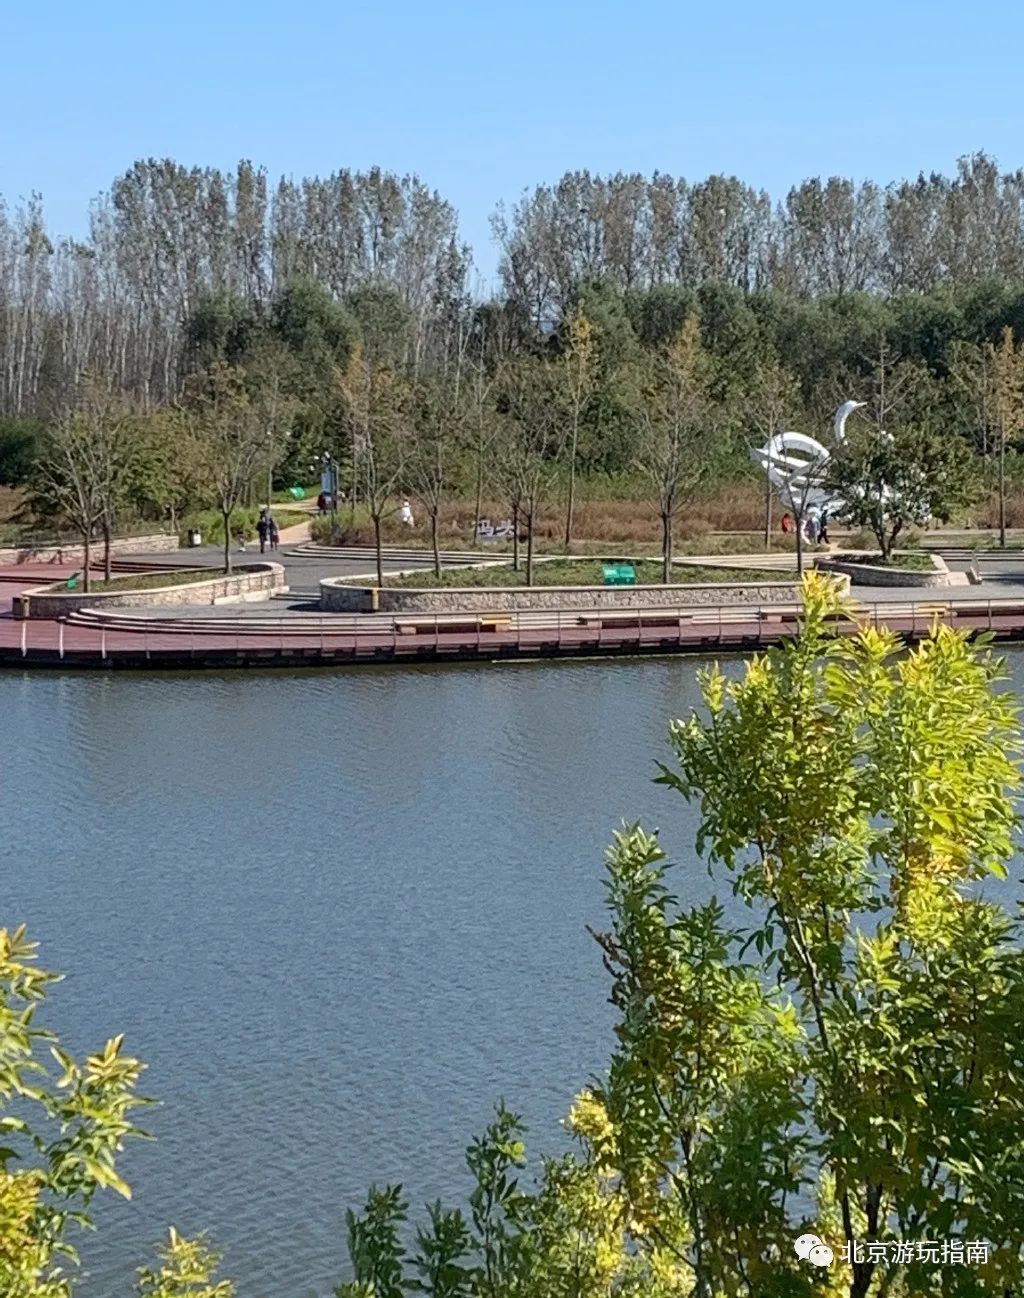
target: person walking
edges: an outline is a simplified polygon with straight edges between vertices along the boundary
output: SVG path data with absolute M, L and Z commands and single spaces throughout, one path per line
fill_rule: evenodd
M 277 523 L 272 516 L 269 519 L 269 531 L 270 547 L 272 551 L 277 550 L 279 542 L 279 531 Z
M 265 552 L 267 543 L 270 536 L 270 520 L 267 512 L 264 508 L 260 513 L 257 525 L 257 532 L 259 540 L 260 552 L 261 554 Z

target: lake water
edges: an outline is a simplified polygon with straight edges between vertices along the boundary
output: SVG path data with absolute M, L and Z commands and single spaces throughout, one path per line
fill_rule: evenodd
M 46 1017 L 81 1052 L 119 1031 L 148 1066 L 144 1090 L 162 1103 L 143 1117 L 158 1141 L 130 1145 L 122 1166 L 136 1193 L 130 1205 L 104 1198 L 98 1235 L 85 1240 L 89 1298 L 128 1293 L 134 1270 L 171 1223 L 186 1233 L 208 1228 L 244 1298 L 322 1294 L 346 1275 L 343 1215 L 373 1181 L 402 1180 L 415 1204 L 464 1189 L 463 1149 L 501 1094 L 530 1119 L 532 1149 L 555 1150 L 570 1097 L 608 1057 L 610 1012 L 598 949 L 583 926 L 602 924 L 601 859 L 612 830 L 623 816 L 661 825 L 672 847 L 690 857 L 692 816 L 679 797 L 651 783 L 655 756 L 665 756 L 666 721 L 696 703 L 695 659 L 374 671 L 160 676 L 0 674 L 0 709 L 6 738 L 2 924 L 28 921 L 46 966 L 66 972 Z
M 608 1058 L 610 1013 L 599 952 L 583 926 L 603 923 L 602 856 L 612 830 L 623 816 L 662 828 L 682 896 L 706 895 L 711 884 L 692 850 L 694 814 L 676 794 L 650 783 L 669 720 L 697 704 L 696 659 L 326 672 L 171 676 L 0 674 L 0 712 L 6 744 L 1 925 L 28 921 L 45 966 L 65 971 L 45 1020 L 79 1053 L 124 1030 L 130 1051 L 148 1062 L 144 1091 L 162 1102 L 143 1119 L 158 1141 L 130 1145 L 121 1165 L 136 1194 L 130 1205 L 106 1196 L 99 1212 L 100 1232 L 85 1240 L 86 1298 L 123 1296 L 169 1224 L 189 1234 L 207 1228 L 243 1298 L 320 1295 L 347 1276 L 343 1216 L 373 1182 L 402 1180 L 415 1206 L 464 1191 L 463 1149 L 501 1094 L 529 1119 L 531 1150 L 556 1150 L 565 1139 L 559 1123 L 574 1093 Z

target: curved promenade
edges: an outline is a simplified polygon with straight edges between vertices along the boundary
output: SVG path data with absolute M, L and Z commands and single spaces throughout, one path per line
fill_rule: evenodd
M 63 618 L 16 619 L 11 604 L 25 589 L 62 580 L 74 570 L 68 563 L 39 562 L 0 568 L 0 665 L 112 669 L 333 666 L 398 662 L 493 661 L 564 657 L 746 651 L 790 636 L 799 613 L 796 601 L 778 589 L 762 602 L 757 594 L 686 607 L 677 602 L 642 608 L 586 608 L 368 613 L 320 612 L 316 604 L 323 578 L 341 576 L 366 583 L 370 554 L 359 551 L 327 551 L 302 544 L 273 556 L 285 564 L 291 594 L 251 604 L 85 609 Z M 998 641 L 1024 641 L 1024 552 L 982 555 L 983 584 L 939 591 L 875 590 L 855 607 L 855 616 L 836 623 L 837 634 L 854 633 L 864 620 L 888 626 L 910 641 L 926 633 L 936 617 L 967 632 L 990 632 Z M 218 556 L 211 550 L 148 557 L 138 554 L 114 563 L 119 572 L 211 566 Z M 390 572 L 431 565 L 428 552 L 389 549 L 384 558 Z M 499 560 L 498 556 L 460 552 L 443 556 L 446 566 Z M 792 569 L 793 557 L 775 553 L 758 561 L 780 571 Z M 740 556 L 711 556 L 699 563 L 724 568 L 747 562 Z M 946 549 L 947 559 L 975 567 L 978 556 Z
M 282 609 L 266 604 L 211 609 L 82 611 L 65 620 L 18 620 L 11 615 L 12 597 L 46 577 L 59 579 L 61 572 L 47 564 L 44 569 L 0 570 L 0 664 L 11 666 L 156 669 L 327 666 L 400 662 L 491 661 L 544 658 L 748 650 L 779 641 L 792 633 L 799 612 L 797 604 L 693 609 L 585 610 L 459 615 L 324 614 Z M 910 640 L 927 633 L 936 616 L 961 629 L 990 632 L 999 640 L 1024 639 L 1024 598 L 993 599 L 970 597 L 953 600 L 861 603 L 854 618 L 836 621 L 836 634 L 855 634 L 864 619 L 889 627 Z

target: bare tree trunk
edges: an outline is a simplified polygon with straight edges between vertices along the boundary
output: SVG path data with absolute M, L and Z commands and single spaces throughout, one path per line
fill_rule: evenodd
M 85 593 L 89 592 L 91 588 L 90 570 L 91 558 L 91 528 L 84 532 L 83 537 L 83 589 Z
M 804 522 L 802 511 L 798 513 L 794 510 L 796 529 L 797 572 L 799 577 L 802 577 L 804 572 L 803 536 Z
M 435 576 L 440 580 L 441 574 L 441 565 L 439 547 L 439 529 L 438 510 L 435 506 L 430 515 L 431 521 L 431 535 L 434 563 L 434 568 Z
M 1006 440 L 1005 429 L 1003 429 L 1000 436 L 998 476 L 999 514 L 999 545 L 1005 548 L 1006 542 L 1006 499 L 1005 476 L 1005 460 Z
M 382 587 L 384 582 L 383 572 L 382 547 L 381 518 L 379 512 L 375 511 L 372 515 L 373 519 L 375 539 L 377 580 L 378 587 Z
M 526 580 L 526 586 L 533 586 L 534 527 L 534 509 L 532 505 L 526 515 L 527 535 Z
M 105 582 L 109 583 L 112 575 L 112 544 L 111 525 L 108 517 L 104 517 L 103 526 L 104 554 L 104 578 Z
M 765 515 L 765 526 L 764 530 L 765 550 L 767 551 L 771 549 L 772 506 L 772 485 L 770 477 L 766 474 Z
M 570 450 L 570 467 L 564 541 L 564 553 L 569 554 L 571 550 L 575 492 L 575 487 L 578 435 L 578 418 L 574 418 Z
M 670 583 L 673 554 L 673 523 L 671 511 L 663 511 L 661 516 L 662 520 L 663 540 L 663 571 L 662 582 L 666 585 Z
M 231 540 L 230 525 L 231 514 L 231 510 L 225 511 L 222 507 L 221 511 L 224 529 L 224 572 L 229 575 L 232 571 Z
M 479 521 L 482 502 L 483 478 L 484 474 L 483 465 L 483 442 L 481 441 L 478 447 L 475 490 L 474 540 L 474 545 L 478 543 L 479 537 Z
M 512 508 L 513 542 L 513 570 L 518 571 L 520 566 L 519 549 L 519 509 L 518 504 L 513 503 Z

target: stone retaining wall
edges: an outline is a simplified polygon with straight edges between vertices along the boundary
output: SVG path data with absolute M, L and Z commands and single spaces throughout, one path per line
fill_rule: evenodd
M 84 550 L 80 543 L 69 542 L 42 546 L 0 547 L 0 567 L 23 563 L 52 562 L 56 564 L 84 561 Z M 112 543 L 112 554 L 116 557 L 140 553 L 150 554 L 176 551 L 180 548 L 177 534 L 160 533 L 150 535 L 115 538 Z M 92 548 L 92 556 L 94 560 L 101 558 L 103 553 L 102 541 L 97 541 Z
M 820 570 L 847 576 L 854 586 L 876 586 L 922 588 L 932 588 L 966 584 L 963 574 L 950 572 L 947 566 L 940 556 L 932 554 L 930 558 L 933 564 L 932 571 L 923 571 L 880 566 L 841 559 L 819 559 L 816 564 Z
M 682 585 L 588 586 L 425 588 L 368 587 L 349 584 L 342 578 L 329 578 L 320 582 L 320 609 L 333 612 L 446 613 L 474 613 L 531 610 L 582 609 L 614 609 L 791 604 L 800 601 L 800 586 L 795 581 L 745 583 L 729 582 Z M 840 578 L 843 588 L 848 590 L 849 578 Z
M 48 586 L 37 587 L 24 592 L 13 600 L 14 617 L 58 620 L 79 609 L 148 607 L 175 605 L 210 605 L 268 599 L 274 591 L 286 590 L 284 565 L 268 562 L 238 565 L 233 573 L 200 581 L 134 591 L 126 589 L 107 592 L 60 591 Z

